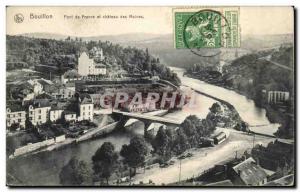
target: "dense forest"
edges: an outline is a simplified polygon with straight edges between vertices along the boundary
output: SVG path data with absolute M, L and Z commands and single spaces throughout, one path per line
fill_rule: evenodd
M 81 52 L 89 50 L 96 46 L 102 48 L 104 54 L 108 60 L 113 60 L 124 69 L 129 72 L 136 71 L 146 74 L 159 76 L 163 79 L 168 80 L 179 86 L 180 84 L 180 80 L 175 73 L 172 72 L 167 66 L 160 62 L 159 58 L 152 56 L 147 49 L 143 50 L 132 47 L 123 47 L 118 44 L 114 44 L 108 41 L 84 41 L 80 38 L 60 40 L 47 39 L 33 38 L 21 36 L 7 36 L 7 68 L 10 69 L 10 65 L 21 62 L 26 63 L 26 66 L 33 67 L 40 65 L 51 67 L 56 74 L 61 74 L 68 70 L 76 67 L 78 56 Z
M 262 90 L 276 90 L 293 92 L 294 84 L 294 79 L 293 70 L 294 66 L 293 53 L 294 50 L 292 46 L 283 46 L 277 49 L 270 49 L 265 51 L 261 51 L 245 55 L 238 58 L 223 66 L 222 72 L 216 70 L 210 67 L 205 67 L 200 64 L 196 64 L 187 69 L 187 73 L 207 82 L 235 89 L 255 101 L 257 105 L 262 106 Z M 285 67 L 292 69 L 290 70 L 286 69 Z
M 261 98 L 263 89 L 268 90 L 275 90 L 288 91 L 293 93 L 294 83 L 294 78 L 293 71 L 278 66 L 273 63 L 274 62 L 293 69 L 293 47 L 281 47 L 277 50 L 264 51 L 246 55 L 236 59 L 231 64 L 224 67 L 223 71 L 223 75 L 222 80 L 229 86 L 244 93 L 247 97 L 254 99 L 257 105 L 261 106 L 263 99 Z M 269 57 L 271 59 L 260 59 L 265 57 Z

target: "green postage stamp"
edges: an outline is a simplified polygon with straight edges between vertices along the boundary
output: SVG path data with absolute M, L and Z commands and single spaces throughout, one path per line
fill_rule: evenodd
M 239 7 L 215 7 L 213 8 L 198 8 L 175 9 L 173 10 L 174 24 L 174 36 L 175 48 L 181 49 L 182 48 L 187 48 L 191 49 L 198 48 L 219 48 L 223 47 L 228 48 L 235 48 L 240 47 L 240 37 L 239 14 Z

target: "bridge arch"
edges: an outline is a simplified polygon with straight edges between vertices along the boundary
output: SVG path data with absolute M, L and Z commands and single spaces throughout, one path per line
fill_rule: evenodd
M 182 123 L 180 121 L 168 118 L 150 115 L 144 114 L 133 113 L 117 111 L 113 111 L 112 114 L 112 115 L 116 117 L 119 122 L 117 127 L 120 129 L 124 129 L 127 122 L 131 119 L 135 119 L 144 123 L 144 137 L 147 137 L 148 133 L 148 131 L 150 131 L 152 130 L 148 130 L 152 123 L 159 123 L 168 126 L 178 126 Z

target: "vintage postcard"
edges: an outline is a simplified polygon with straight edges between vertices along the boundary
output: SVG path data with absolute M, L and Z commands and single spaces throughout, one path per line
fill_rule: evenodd
M 294 8 L 289 6 L 275 7 L 258 6 L 254 7 L 232 6 L 108 7 L 68 6 L 7 6 L 6 11 L 6 180 L 7 186 L 79 186 L 182 187 L 254 187 L 294 187 L 296 167 L 295 140 L 295 96 L 294 37 Z

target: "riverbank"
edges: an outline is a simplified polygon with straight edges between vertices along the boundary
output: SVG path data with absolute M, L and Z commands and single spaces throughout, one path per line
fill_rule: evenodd
M 293 138 L 294 136 L 293 132 L 294 128 L 294 123 L 290 123 L 290 121 L 294 121 L 293 118 L 293 114 L 286 109 L 290 108 L 294 108 L 291 105 L 290 107 L 285 104 L 281 105 L 271 105 L 262 100 L 266 98 L 259 97 L 255 97 L 250 94 L 246 91 L 240 90 L 237 88 L 228 86 L 228 85 L 224 83 L 221 77 L 220 77 L 215 81 L 211 81 L 211 78 L 201 78 L 197 75 L 185 72 L 184 75 L 191 78 L 197 79 L 204 82 L 211 84 L 215 86 L 222 87 L 226 89 L 235 91 L 235 92 L 244 96 L 249 99 L 253 100 L 256 106 L 262 108 L 266 111 L 266 116 L 270 122 L 270 123 L 275 124 L 277 124 L 278 129 L 274 130 L 274 132 L 273 133 L 269 133 L 270 135 L 275 136 L 282 138 Z M 252 131 L 258 131 L 254 127 Z M 282 127 L 279 129 L 280 126 L 284 126 Z M 252 126 L 255 127 L 257 126 Z
M 21 156 L 26 156 L 40 153 L 41 152 L 57 150 L 65 147 L 69 145 L 76 144 L 92 139 L 104 136 L 114 131 L 117 126 L 118 122 L 118 121 L 111 123 L 107 124 L 107 115 L 111 115 L 109 114 L 104 114 L 104 117 L 97 127 L 93 129 L 89 130 L 82 135 L 77 138 L 67 138 L 60 142 L 52 142 L 44 146 L 38 147 L 37 149 L 20 154 L 14 154 L 9 156 L 9 159 L 13 159 L 18 157 Z M 158 111 L 155 111 L 144 113 L 148 115 L 161 116 L 168 114 L 168 110 L 156 110 Z M 129 126 L 138 121 L 134 119 L 127 121 L 126 126 L 124 127 Z
M 182 84 L 189 87 L 193 88 L 193 89 L 218 98 L 231 104 L 237 111 L 241 117 L 243 121 L 249 124 L 250 131 L 267 135 L 274 136 L 274 133 L 278 130 L 279 124 L 275 123 L 271 123 L 267 116 L 267 112 L 265 109 L 257 107 L 254 101 L 241 94 L 237 92 L 232 89 L 228 89 L 220 86 L 212 85 L 198 79 L 192 78 L 186 75 L 184 75 L 185 71 L 184 69 L 172 67 L 172 71 L 173 70 L 180 74 L 181 79 L 184 79 Z M 259 126 L 264 125 L 264 128 Z

